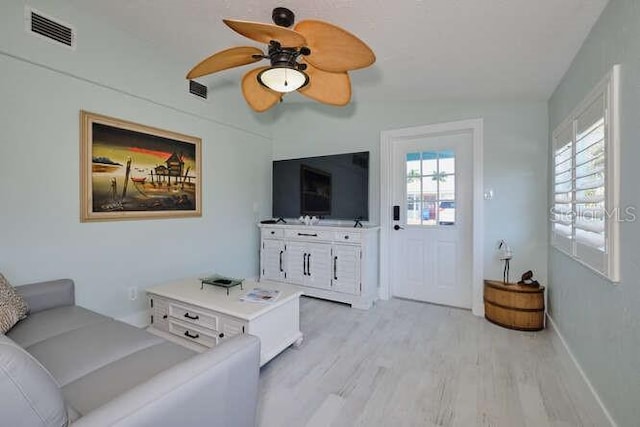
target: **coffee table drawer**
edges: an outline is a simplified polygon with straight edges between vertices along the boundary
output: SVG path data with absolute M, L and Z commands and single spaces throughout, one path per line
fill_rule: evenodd
M 219 319 L 217 315 L 204 311 L 201 309 L 195 308 L 185 305 L 169 302 L 169 316 L 172 318 L 195 325 L 198 325 L 218 331 Z
M 216 331 L 209 331 L 202 328 L 195 327 L 183 323 L 173 319 L 169 320 L 169 332 L 182 338 L 207 347 L 212 347 L 218 344 L 218 337 Z

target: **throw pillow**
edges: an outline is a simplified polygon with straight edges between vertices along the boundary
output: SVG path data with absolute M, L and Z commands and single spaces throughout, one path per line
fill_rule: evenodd
M 24 319 L 27 315 L 28 311 L 28 307 L 25 300 L 20 296 L 1 273 L 0 276 L 0 332 L 5 335 L 18 321 Z

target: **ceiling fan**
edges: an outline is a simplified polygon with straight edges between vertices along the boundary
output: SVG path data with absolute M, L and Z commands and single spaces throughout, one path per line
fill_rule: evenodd
M 354 35 L 335 25 L 317 20 L 305 20 L 297 23 L 293 29 L 289 29 L 294 23 L 294 13 L 287 8 L 277 7 L 273 10 L 272 19 L 276 25 L 246 21 L 223 19 L 224 23 L 237 33 L 255 41 L 267 44 L 267 53 L 253 46 L 239 46 L 220 51 L 205 59 L 191 69 L 187 75 L 187 79 L 193 79 L 224 70 L 257 62 L 267 58 L 270 62 L 270 66 L 259 67 L 249 71 L 243 76 L 241 84 L 244 97 L 251 108 L 258 112 L 266 111 L 281 100 L 285 93 L 296 91 L 307 97 L 326 104 L 340 106 L 348 104 L 351 97 L 351 85 L 348 71 L 367 67 L 375 62 L 375 54 L 366 44 Z

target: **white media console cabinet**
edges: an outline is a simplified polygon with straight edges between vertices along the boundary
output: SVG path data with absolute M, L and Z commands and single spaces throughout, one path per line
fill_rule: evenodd
M 281 282 L 300 286 L 306 295 L 350 304 L 353 308 L 368 309 L 378 297 L 378 235 L 379 227 L 366 226 L 359 228 L 329 225 L 320 225 L 308 226 L 300 224 L 260 224 L 261 233 L 260 262 L 260 281 Z

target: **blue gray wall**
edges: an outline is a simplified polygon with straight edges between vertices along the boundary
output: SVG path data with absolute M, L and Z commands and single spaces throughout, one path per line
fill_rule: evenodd
M 621 283 L 612 284 L 553 248 L 549 251 L 549 311 L 576 358 L 613 418 L 621 426 L 638 426 L 640 421 L 640 366 L 638 357 L 640 353 L 640 229 L 637 222 L 620 223 Z M 621 133 L 621 208 L 632 207 L 638 215 L 640 203 L 639 180 L 640 138 L 640 3 L 636 0 L 611 0 L 592 30 L 549 102 L 550 131 L 554 129 L 616 63 L 621 64 Z
M 48 0 L 32 0 L 30 5 L 75 27 L 78 35 L 77 49 L 73 51 L 28 34 L 24 31 L 24 2 L 7 0 L 0 4 L 0 234 L 0 271 L 14 284 L 64 277 L 76 280 L 78 303 L 103 313 L 136 322 L 146 307 L 143 292 L 135 302 L 128 299 L 128 287 L 143 288 L 180 277 L 214 271 L 234 276 L 255 277 L 258 272 L 258 232 L 255 221 L 271 215 L 270 181 L 272 148 L 269 125 L 250 112 L 242 100 L 239 87 L 218 91 L 206 102 L 187 93 L 186 65 L 173 63 L 160 51 L 133 38 L 122 31 L 105 25 L 98 17 L 87 16 L 67 2 Z M 201 218 L 91 223 L 80 223 L 79 152 L 79 113 L 82 109 L 202 138 L 203 198 Z

